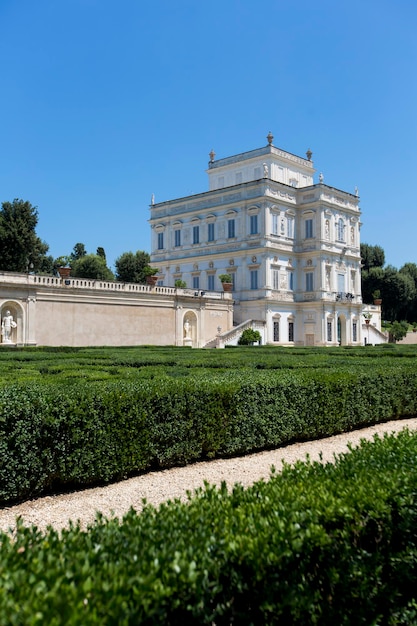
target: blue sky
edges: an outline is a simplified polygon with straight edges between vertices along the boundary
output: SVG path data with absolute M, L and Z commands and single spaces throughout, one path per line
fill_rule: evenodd
M 150 250 L 149 205 L 153 192 L 157 202 L 208 190 L 207 157 L 212 147 L 219 158 L 264 146 L 270 129 L 277 147 L 302 156 L 310 147 L 318 174 L 322 170 L 326 184 L 351 192 L 358 186 L 362 212 L 362 242 L 384 247 L 387 262 L 399 268 L 406 262 L 417 262 L 414 182 L 417 174 L 417 3 L 413 0 L 327 0 L 288 2 L 277 0 L 262 3 L 251 0 L 117 0 L 0 0 L 0 201 L 23 198 L 39 208 L 38 235 L 48 243 L 53 257 L 70 253 L 75 243 L 83 242 L 90 253 L 104 246 L 110 266 L 123 251 Z

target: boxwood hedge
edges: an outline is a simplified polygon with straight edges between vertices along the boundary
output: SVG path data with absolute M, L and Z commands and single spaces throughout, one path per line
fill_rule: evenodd
M 85 532 L 75 525 L 59 533 L 51 528 L 45 533 L 19 524 L 16 534 L 0 535 L 0 625 L 104 625 L 257 624 L 314 625 L 326 626 L 359 624 L 389 626 L 417 624 L 417 435 L 406 432 L 365 443 L 337 459 L 334 464 L 298 463 L 247 489 L 237 486 L 232 491 L 207 485 L 192 495 L 187 503 L 169 502 L 156 509 L 148 505 L 140 515 L 131 510 L 122 521 L 100 517 Z
M 200 371 L 198 376 L 126 379 L 94 383 L 81 381 L 44 383 L 24 382 L 0 387 L 0 501 L 4 503 L 35 496 L 50 491 L 116 480 L 140 471 L 189 463 L 205 458 L 236 455 L 286 444 L 293 441 L 326 436 L 389 419 L 417 414 L 417 370 L 407 361 L 397 359 L 396 367 L 376 366 L 367 369 L 345 366 L 339 368 L 253 369 L 250 374 L 233 368 L 212 376 Z

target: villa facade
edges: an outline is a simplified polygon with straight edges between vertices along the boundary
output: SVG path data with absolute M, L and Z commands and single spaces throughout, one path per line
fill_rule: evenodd
M 322 174 L 314 183 L 315 171 L 310 150 L 304 159 L 273 146 L 273 136 L 269 133 L 266 146 L 233 156 L 216 160 L 212 151 L 208 165 L 209 191 L 164 202 L 152 203 L 150 207 L 151 245 L 151 263 L 159 269 L 158 284 L 173 287 L 179 278 L 196 292 L 213 292 L 223 289 L 218 276 L 229 274 L 233 285 L 234 323 L 245 325 L 253 323 L 261 332 L 263 343 L 277 345 L 361 345 L 363 330 L 360 263 L 360 211 L 358 194 L 340 190 L 325 184 Z

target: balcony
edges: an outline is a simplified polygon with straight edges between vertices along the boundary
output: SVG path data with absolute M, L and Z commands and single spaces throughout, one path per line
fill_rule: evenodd
M 351 293 L 339 292 L 338 291 L 335 295 L 335 300 L 338 302 L 344 302 L 351 303 L 355 300 L 355 295 Z

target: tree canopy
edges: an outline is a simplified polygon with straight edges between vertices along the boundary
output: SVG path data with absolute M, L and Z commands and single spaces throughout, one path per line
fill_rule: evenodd
M 74 277 L 104 280 L 114 280 L 114 273 L 107 267 L 105 258 L 95 254 L 85 254 L 71 264 L 71 273 Z
M 260 332 L 251 328 L 248 328 L 243 331 L 241 336 L 238 341 L 238 345 L 252 345 L 255 343 L 259 343 L 261 340 L 261 336 Z
M 146 252 L 138 250 L 136 253 L 130 252 L 126 252 L 116 259 L 115 263 L 116 271 L 116 278 L 123 282 L 142 283 L 146 282 L 146 277 L 145 268 L 150 264 L 150 255 Z
M 0 269 L 6 271 L 24 272 L 29 271 L 43 271 L 45 267 L 50 270 L 50 263 L 52 259 L 46 256 L 49 246 L 36 235 L 36 228 L 38 221 L 38 209 L 29 202 L 19 199 L 15 199 L 11 202 L 3 202 L 0 212 Z
M 76 243 L 70 256 L 71 263 L 77 261 L 87 254 L 87 252 L 84 244 L 82 243 Z
M 405 337 L 407 333 L 408 329 L 408 323 L 405 321 L 394 321 L 391 328 L 390 333 L 390 334 L 395 342 L 399 341 Z
M 385 253 L 382 247 L 375 245 L 375 246 L 364 243 L 360 244 L 360 251 L 363 269 L 367 271 L 368 270 L 373 267 L 383 267 L 385 263 Z

